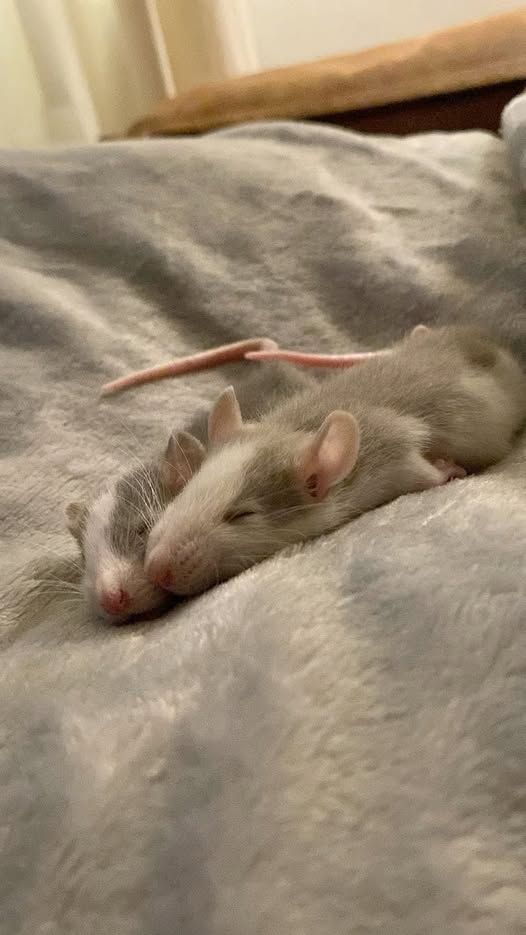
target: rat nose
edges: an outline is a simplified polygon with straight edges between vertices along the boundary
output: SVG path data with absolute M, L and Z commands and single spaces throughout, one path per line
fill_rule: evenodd
M 173 580 L 169 564 L 161 557 L 156 557 L 155 553 L 147 560 L 145 568 L 146 574 L 150 581 L 161 588 L 169 590 L 173 585 Z
M 100 596 L 100 605 L 106 612 L 112 615 L 117 615 L 125 611 L 129 604 L 130 600 L 129 594 L 121 588 L 117 588 L 109 590 L 104 590 Z

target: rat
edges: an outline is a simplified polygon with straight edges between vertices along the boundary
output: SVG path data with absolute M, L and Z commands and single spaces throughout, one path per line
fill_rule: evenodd
M 144 569 L 144 560 L 148 534 L 163 512 L 204 460 L 208 413 L 204 410 L 195 415 L 185 431 L 173 431 L 165 448 L 145 463 L 135 465 L 110 481 L 91 502 L 83 501 L 70 503 L 66 509 L 67 527 L 79 546 L 83 568 L 82 587 L 90 614 L 118 624 L 132 617 L 161 610 L 173 600 L 167 592 L 147 579 Z M 245 411 L 250 415 L 259 416 L 284 396 L 312 385 L 312 378 L 287 366 L 276 364 L 253 373 L 240 384 L 239 392 Z
M 116 623 L 155 610 L 161 610 L 168 602 L 166 592 L 148 580 L 144 572 L 144 555 L 149 531 L 204 458 L 204 446 L 189 432 L 173 432 L 165 448 L 158 456 L 125 472 L 108 483 L 91 504 L 83 501 L 70 503 L 66 509 L 67 527 L 79 545 L 83 566 L 82 587 L 90 614 Z
M 178 595 L 192 595 L 234 575 L 289 545 L 332 531 L 344 523 L 403 494 L 429 489 L 496 463 L 507 454 L 526 417 L 526 377 L 514 356 L 487 334 L 472 327 L 417 327 L 386 354 L 379 354 L 281 402 L 259 420 L 245 423 L 233 388 L 224 390 L 209 414 L 208 431 L 211 448 L 208 457 L 154 526 L 147 541 L 145 570 L 150 581 Z

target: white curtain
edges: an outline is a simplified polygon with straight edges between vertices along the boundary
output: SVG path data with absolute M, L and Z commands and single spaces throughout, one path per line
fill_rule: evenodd
M 252 31 L 250 7 L 246 0 L 152 0 L 150 6 L 155 8 L 163 32 L 170 64 L 176 87 L 180 92 L 198 84 L 258 70 L 258 61 Z
M 4 91 L 0 97 L 0 146 L 32 146 L 95 141 L 102 136 L 119 134 L 164 97 L 202 82 L 257 70 L 258 66 L 246 0 L 0 0 L 0 80 Z

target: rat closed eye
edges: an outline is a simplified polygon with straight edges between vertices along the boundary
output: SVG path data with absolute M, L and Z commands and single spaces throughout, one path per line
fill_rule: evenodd
M 253 509 L 234 509 L 236 510 L 227 511 L 224 516 L 224 521 L 230 523 L 238 521 L 252 517 L 257 515 L 260 511 Z

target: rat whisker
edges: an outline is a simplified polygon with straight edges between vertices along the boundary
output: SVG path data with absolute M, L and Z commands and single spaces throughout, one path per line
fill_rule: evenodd
M 323 503 L 319 501 L 314 501 L 311 503 L 305 503 L 279 509 L 270 512 L 264 515 L 268 519 L 284 519 L 296 513 L 305 513 L 317 509 L 319 510 L 323 505 Z
M 137 468 L 145 470 L 147 466 L 145 461 L 138 456 L 135 450 L 128 449 L 121 445 L 113 445 L 112 447 L 114 451 L 129 458 L 135 464 Z
M 125 475 L 119 478 L 119 482 L 127 484 L 136 492 L 144 490 L 147 490 L 150 496 L 154 501 L 158 501 L 159 497 L 152 480 L 151 475 L 151 466 L 142 461 L 136 455 L 132 455 L 132 460 L 134 460 L 137 466 L 133 484 Z
M 137 518 L 150 528 L 154 525 L 156 519 L 147 513 L 136 504 L 124 497 L 121 497 L 123 504 L 127 505 Z M 128 524 L 131 518 L 128 515 Z
M 140 499 L 138 501 L 129 499 L 120 494 L 119 499 L 133 510 L 138 512 L 143 506 L 146 510 L 152 505 L 149 498 L 142 487 L 138 489 L 136 485 L 131 483 L 127 478 L 122 478 L 121 481 L 129 490 L 131 494 L 137 494 Z
M 52 585 L 44 582 L 40 583 L 37 582 L 32 588 L 33 592 L 58 594 L 75 596 L 80 596 L 81 592 L 76 590 L 62 587 L 58 585 Z
M 56 585 L 61 585 L 62 587 L 66 587 L 72 590 L 78 590 L 80 586 L 79 583 L 53 575 L 49 575 L 45 577 L 31 576 L 30 580 L 39 583 L 44 583 Z
M 182 455 L 190 476 L 192 475 L 192 471 L 190 462 L 177 436 L 174 436 L 175 441 L 178 449 L 181 455 Z

